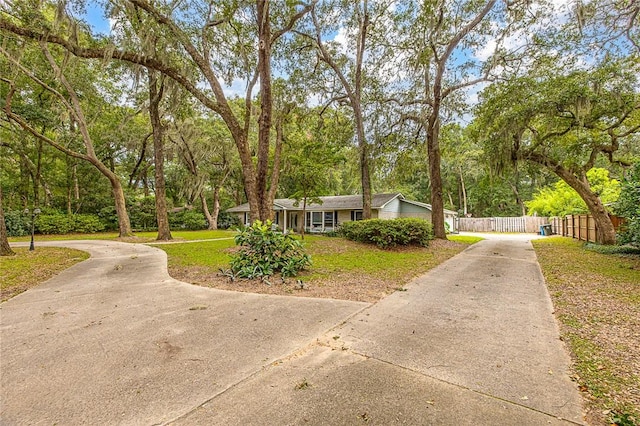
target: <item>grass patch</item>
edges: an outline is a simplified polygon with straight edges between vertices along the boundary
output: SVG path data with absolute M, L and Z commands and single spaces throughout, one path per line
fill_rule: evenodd
M 82 251 L 66 248 L 38 247 L 33 251 L 29 251 L 27 247 L 12 248 L 17 255 L 0 257 L 0 301 L 4 301 L 45 281 L 67 268 L 89 257 L 88 253 Z
M 236 246 L 233 239 L 228 239 L 224 240 L 210 241 L 185 244 L 168 244 L 158 245 L 157 247 L 165 251 L 168 256 L 168 264 L 169 268 L 176 267 L 200 266 L 210 268 L 216 271 L 220 268 L 228 268 L 231 259 L 229 249 Z
M 392 250 L 379 248 L 369 244 L 352 242 L 340 239 L 330 239 L 320 236 L 312 236 L 305 239 L 308 251 L 312 256 L 313 265 L 310 269 L 309 281 L 322 277 L 343 273 L 352 273 L 365 274 L 377 279 L 383 279 L 402 280 L 406 277 L 412 277 L 430 269 L 440 263 L 441 259 L 450 257 L 449 254 L 455 254 L 459 253 L 458 246 L 452 246 L 452 249 L 441 247 L 439 251 L 432 249 L 416 247 L 405 247 Z
M 448 235 L 447 238 L 451 241 L 458 242 L 470 245 L 478 242 L 484 240 L 484 238 L 475 236 L 457 235 Z
M 232 238 L 238 233 L 234 230 L 212 230 L 182 231 L 178 230 L 171 233 L 175 241 L 188 241 L 227 238 Z M 75 240 L 119 240 L 118 232 L 101 232 L 103 233 L 79 234 L 47 235 L 37 234 L 35 237 L 36 241 L 52 241 Z M 153 231 L 146 231 L 144 232 L 136 232 L 133 238 L 127 238 L 124 242 L 154 242 L 157 236 L 157 232 Z M 9 242 L 25 242 L 30 241 L 30 236 L 24 236 L 22 237 L 13 237 L 9 238 Z
M 463 250 L 469 243 L 436 240 L 431 242 L 429 247 L 399 247 L 392 250 L 383 250 L 371 245 L 349 241 L 341 238 L 313 235 L 307 235 L 303 243 L 312 260 L 312 266 L 293 279 L 283 281 L 276 277 L 270 278 L 270 286 L 263 283 L 244 280 L 229 281 L 219 270 L 229 268 L 230 254 L 235 248 L 234 240 L 227 240 L 186 244 L 159 245 L 158 247 L 166 251 L 169 258 L 169 272 L 175 278 L 200 285 L 232 290 L 276 294 L 292 294 L 303 296 L 332 298 L 372 302 L 404 287 L 411 279 L 424 273 Z M 298 279 L 302 280 L 305 285 L 300 285 Z
M 588 424 L 620 424 L 620 418 L 632 422 L 627 424 L 640 424 L 640 347 L 637 334 L 640 329 L 640 255 L 609 248 L 595 248 L 569 238 L 554 237 L 532 241 L 553 300 L 557 317 L 561 324 L 561 333 L 571 352 L 576 379 L 585 396 Z

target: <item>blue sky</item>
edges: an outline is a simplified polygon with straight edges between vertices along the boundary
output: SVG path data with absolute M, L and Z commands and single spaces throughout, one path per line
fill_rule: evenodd
M 104 16 L 104 12 L 103 7 L 93 0 L 88 0 L 86 6 L 86 14 L 83 19 L 89 24 L 94 32 L 99 33 L 104 35 L 108 35 L 110 31 L 110 25 L 108 19 Z

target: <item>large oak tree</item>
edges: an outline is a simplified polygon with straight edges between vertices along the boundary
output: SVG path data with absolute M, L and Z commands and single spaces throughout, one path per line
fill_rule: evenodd
M 596 223 L 598 238 L 603 244 L 615 244 L 616 234 L 608 213 L 597 192 L 592 189 L 587 178 L 587 173 L 601 161 L 629 165 L 629 158 L 625 158 L 625 154 L 633 145 L 637 145 L 640 131 L 640 96 L 635 89 L 640 73 L 640 62 L 631 59 L 601 66 L 592 71 L 573 71 L 565 75 L 529 76 L 494 85 L 484 91 L 482 104 L 478 109 L 477 127 L 480 131 L 480 136 L 485 142 L 485 149 L 490 152 L 496 166 L 500 168 L 512 161 L 526 161 L 547 168 L 574 189 L 586 204 Z
M 112 59 L 140 65 L 170 77 L 206 107 L 220 116 L 230 131 L 239 154 L 242 167 L 245 192 L 250 205 L 252 219 L 270 219 L 273 214 L 273 197 L 276 191 L 269 191 L 269 170 L 280 170 L 277 162 L 270 163 L 270 151 L 272 136 L 273 101 L 271 91 L 272 53 L 278 42 L 311 7 L 294 3 L 272 3 L 266 0 L 257 0 L 253 2 L 211 2 L 195 0 L 177 3 L 154 3 L 143 0 L 119 0 L 111 3 L 111 14 L 116 30 L 120 19 L 125 26 L 132 15 L 131 9 L 144 16 L 146 24 L 158 27 L 154 34 L 179 42 L 179 56 L 148 52 L 140 46 L 114 44 L 115 38 L 107 39 L 78 38 L 75 22 L 72 18 L 69 25 L 52 25 L 43 17 L 43 11 L 17 7 L 10 14 L 0 13 L 0 29 L 25 39 L 39 40 L 44 43 L 59 45 L 77 57 L 92 59 Z M 245 108 L 241 111 L 234 110 L 225 93 L 225 84 L 229 85 L 239 81 L 245 84 Z M 250 122 L 257 93 L 259 102 L 258 136 L 255 145 L 249 139 Z

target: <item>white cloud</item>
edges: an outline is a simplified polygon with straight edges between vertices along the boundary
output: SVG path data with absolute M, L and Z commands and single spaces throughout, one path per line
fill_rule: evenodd
M 495 51 L 497 44 L 497 42 L 495 38 L 487 40 L 487 41 L 483 47 L 475 51 L 473 55 L 477 59 L 481 61 L 485 61 L 491 57 Z
M 223 91 L 226 97 L 229 98 L 238 96 L 244 98 L 246 93 L 247 85 L 246 81 L 237 78 L 233 80 L 231 85 L 227 85 L 223 83 Z
M 333 40 L 335 42 L 340 46 L 340 52 L 346 54 L 348 53 L 348 44 L 347 31 L 345 27 L 340 27 L 336 35 Z

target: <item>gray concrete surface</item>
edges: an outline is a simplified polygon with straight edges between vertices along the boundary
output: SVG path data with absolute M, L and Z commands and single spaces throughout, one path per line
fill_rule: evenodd
M 214 290 L 181 283 L 167 277 L 165 253 L 152 247 L 111 242 L 75 242 L 55 243 L 91 251 L 92 257 L 51 280 L 0 305 L 0 364 L 1 380 L 0 423 L 4 425 L 40 424 L 205 425 L 359 424 L 528 425 L 580 423 L 582 419 L 580 396 L 567 374 L 568 361 L 552 315 L 552 306 L 529 241 L 512 237 L 481 242 L 375 305 L 341 301 L 256 295 Z

